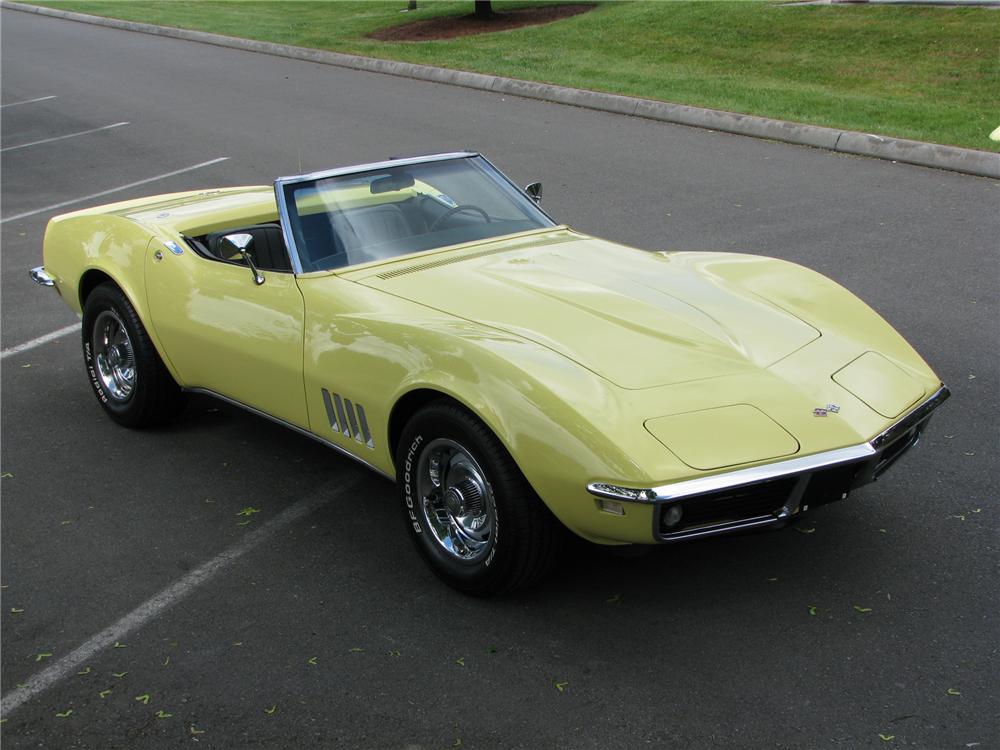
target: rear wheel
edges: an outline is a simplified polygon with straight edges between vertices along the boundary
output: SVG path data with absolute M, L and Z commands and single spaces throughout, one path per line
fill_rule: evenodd
M 466 593 L 483 596 L 509 591 L 531 584 L 545 574 L 553 565 L 562 533 L 556 521 L 532 489 L 502 444 L 480 420 L 450 401 L 434 402 L 417 413 L 404 429 L 397 453 L 397 476 L 407 525 L 413 542 L 434 573 L 451 586 Z
M 183 394 L 165 367 L 132 305 L 117 286 L 106 282 L 96 287 L 87 298 L 84 307 L 82 335 L 84 359 L 92 389 L 107 414 L 122 425 L 137 428 L 165 421 L 179 412 L 183 404 Z

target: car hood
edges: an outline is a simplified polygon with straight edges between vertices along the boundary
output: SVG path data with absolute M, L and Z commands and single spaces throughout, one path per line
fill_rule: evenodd
M 793 285 L 796 266 L 768 258 L 720 253 L 649 253 L 558 229 L 428 256 L 412 257 L 346 274 L 353 280 L 458 317 L 522 336 L 557 352 L 624 389 L 642 389 L 766 368 L 819 337 L 821 332 L 766 297 L 766 290 L 785 279 Z

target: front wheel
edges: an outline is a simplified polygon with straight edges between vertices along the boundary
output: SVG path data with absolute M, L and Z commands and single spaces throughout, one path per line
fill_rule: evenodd
M 82 335 L 83 353 L 88 376 L 94 393 L 107 414 L 118 423 L 130 427 L 141 427 L 167 420 L 179 411 L 183 402 L 183 394 L 166 369 L 131 303 L 116 285 L 106 283 L 94 288 L 84 304 Z
M 407 526 L 418 551 L 437 576 L 456 589 L 472 595 L 486 596 L 521 588 L 539 579 L 554 563 L 561 531 L 554 518 L 530 486 L 504 447 L 482 422 L 451 401 L 438 401 L 419 411 L 405 427 L 397 452 L 397 474 Z

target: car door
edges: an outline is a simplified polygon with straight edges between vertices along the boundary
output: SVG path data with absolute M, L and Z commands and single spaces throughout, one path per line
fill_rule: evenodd
M 263 283 L 255 284 L 253 272 L 246 266 L 205 257 L 177 244 L 171 249 L 154 240 L 147 251 L 145 277 L 151 320 L 162 350 L 184 387 L 208 390 L 307 430 L 308 422 L 303 386 L 303 300 L 292 272 L 262 271 Z

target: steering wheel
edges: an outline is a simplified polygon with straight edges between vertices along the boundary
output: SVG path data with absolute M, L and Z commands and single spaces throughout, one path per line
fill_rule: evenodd
M 461 204 L 449 209 L 430 224 L 428 231 L 433 232 L 443 223 L 456 214 L 463 212 L 475 212 L 481 215 L 486 223 L 491 223 L 491 219 L 488 213 L 481 208 L 472 204 Z

